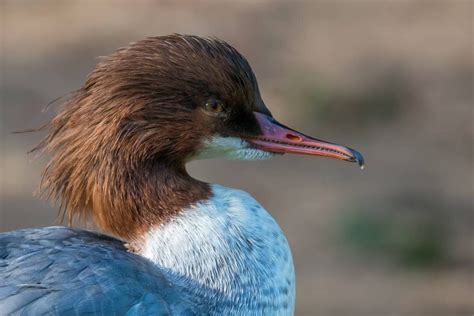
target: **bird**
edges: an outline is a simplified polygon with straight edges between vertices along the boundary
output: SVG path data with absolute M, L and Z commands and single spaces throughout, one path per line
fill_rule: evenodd
M 278 122 L 263 102 L 254 72 L 245 57 L 229 44 L 217 38 L 192 35 L 173 34 L 146 38 L 119 49 L 99 61 L 80 88 L 63 101 L 55 117 L 43 127 L 46 136 L 32 151 L 49 156 L 40 187 L 46 198 L 59 204 L 61 216 L 71 224 L 77 220 L 94 223 L 96 231 L 63 226 L 23 229 L 0 233 L 0 315 L 293 315 L 295 308 L 295 274 L 292 255 L 287 239 L 276 221 L 251 195 L 243 191 L 197 180 L 187 173 L 186 164 L 193 160 L 216 158 L 239 160 L 264 160 L 287 153 L 327 157 L 365 165 L 362 155 L 354 149 L 310 137 Z

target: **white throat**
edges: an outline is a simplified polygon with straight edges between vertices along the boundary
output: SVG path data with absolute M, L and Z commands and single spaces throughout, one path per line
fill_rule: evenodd
M 167 223 L 153 228 L 145 237 L 145 245 L 141 254 L 155 263 L 163 270 L 169 272 L 168 277 L 181 286 L 188 300 L 210 307 L 210 314 L 221 315 L 239 314 L 252 315 L 292 315 L 294 310 L 295 290 L 295 281 L 292 257 L 286 238 L 277 223 L 259 203 L 245 192 L 212 184 L 212 198 L 182 211 L 178 216 Z

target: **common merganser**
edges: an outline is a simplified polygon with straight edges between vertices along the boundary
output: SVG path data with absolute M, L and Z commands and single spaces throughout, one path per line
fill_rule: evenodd
M 32 315 L 293 315 L 295 306 L 295 278 L 291 252 L 283 232 L 268 212 L 250 195 L 242 191 L 196 180 L 187 173 L 184 165 L 191 160 L 220 157 L 243 160 L 267 159 L 284 152 L 330 157 L 364 165 L 361 154 L 352 149 L 312 138 L 278 123 L 262 101 L 255 76 L 247 61 L 236 49 L 219 39 L 176 34 L 144 39 L 119 50 L 102 60 L 88 77 L 83 86 L 66 101 L 60 112 L 47 127 L 48 135 L 34 150 L 52 154 L 43 176 L 42 187 L 51 200 L 60 200 L 62 213 L 71 221 L 77 218 L 91 221 L 109 236 L 85 230 L 65 227 L 51 227 L 19 230 L 0 234 L 0 315 Z

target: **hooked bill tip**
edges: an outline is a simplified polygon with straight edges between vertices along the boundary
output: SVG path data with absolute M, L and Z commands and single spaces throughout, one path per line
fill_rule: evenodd
M 365 167 L 364 159 L 362 155 L 362 154 L 357 151 L 353 149 L 350 149 L 352 153 L 354 158 L 354 162 L 356 162 L 359 166 L 362 171 Z

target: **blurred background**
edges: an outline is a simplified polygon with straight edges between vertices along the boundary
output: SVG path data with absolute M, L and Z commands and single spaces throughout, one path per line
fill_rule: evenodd
M 0 135 L 0 231 L 54 224 L 58 209 L 34 196 L 46 158 L 34 160 L 26 153 L 45 135 L 41 133 L 11 134 L 16 130 L 41 126 L 55 114 L 55 107 L 43 112 L 49 102 L 79 87 L 100 57 L 131 42 L 146 37 L 178 32 L 216 36 L 229 42 L 248 58 L 258 78 L 265 103 L 280 121 L 308 134 L 355 148 L 363 153 L 368 163 L 363 172 L 355 165 L 333 160 L 289 155 L 265 162 L 205 161 L 190 163 L 190 173 L 200 179 L 246 190 L 255 196 L 276 218 L 286 233 L 293 251 L 297 275 L 297 315 L 474 315 L 473 114 L 473 1 L 284 1 L 1 1 L 0 5 L 1 68 Z

